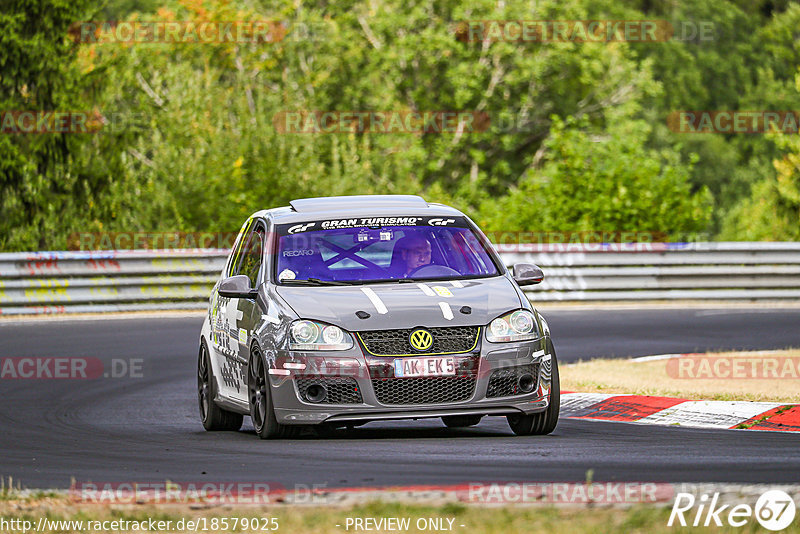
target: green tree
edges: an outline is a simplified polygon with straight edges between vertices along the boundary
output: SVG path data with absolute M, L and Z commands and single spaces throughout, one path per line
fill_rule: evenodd
M 108 189 L 110 178 L 117 172 L 114 146 L 120 142 L 119 136 L 66 133 L 17 134 L 0 134 L 0 248 L 31 250 L 64 247 L 69 232 L 82 230 L 100 196 Z M 79 46 L 69 38 L 68 30 L 76 22 L 89 16 L 88 2 L 84 0 L 8 0 L 0 4 L 0 90 L 0 110 L 13 113 L 20 111 L 47 112 L 92 112 L 94 106 L 92 95 L 102 80 L 81 72 L 75 60 Z
M 649 127 L 642 121 L 631 121 L 600 134 L 590 132 L 585 120 L 579 121 L 570 118 L 565 121 L 556 120 L 550 138 L 544 143 L 547 148 L 546 160 L 540 168 L 532 169 L 520 182 L 519 187 L 498 201 L 485 204 L 480 217 L 490 226 L 509 231 L 614 231 L 647 232 L 670 235 L 674 238 L 705 230 L 710 216 L 708 208 L 710 200 L 707 190 L 691 193 L 689 182 L 691 167 L 681 163 L 677 152 L 660 152 L 644 148 L 639 140 L 647 136 Z
M 768 176 L 755 183 L 749 197 L 742 200 L 728 215 L 721 235 L 723 239 L 732 239 L 778 241 L 800 241 L 800 136 L 796 134 L 772 134 L 777 146 L 786 152 L 783 156 L 773 162 L 776 172 L 775 176 Z M 798 89 L 800 89 L 800 76 L 798 76 Z
M 774 163 L 795 148 L 771 137 L 675 134 L 664 123 L 670 112 L 683 109 L 799 109 L 800 97 L 792 79 L 800 57 L 793 33 L 800 18 L 800 8 L 784 1 L 756 1 L 533 0 L 518 2 L 439 0 L 357 0 L 301 3 L 248 0 L 110 0 L 95 14 L 81 0 L 10 0 L 0 5 L 0 21 L 7 30 L 0 38 L 0 110 L 91 110 L 135 120 L 122 128 L 105 128 L 95 135 L 0 135 L 0 247 L 7 249 L 61 248 L 72 231 L 235 230 L 248 213 L 302 196 L 362 193 L 419 193 L 475 213 L 488 230 L 632 230 L 679 233 L 719 229 L 728 212 L 759 183 L 753 194 L 779 183 Z M 714 39 L 650 43 L 478 42 L 464 39 L 463 20 L 646 19 L 714 23 Z M 94 18 L 191 21 L 286 20 L 288 36 L 276 42 L 77 44 L 66 38 L 71 23 Z M 289 110 L 350 110 L 479 111 L 492 118 L 487 130 L 454 134 L 285 134 L 274 126 L 277 116 Z M 726 222 L 725 236 L 754 236 Z M 768 206 L 784 197 L 760 194 Z

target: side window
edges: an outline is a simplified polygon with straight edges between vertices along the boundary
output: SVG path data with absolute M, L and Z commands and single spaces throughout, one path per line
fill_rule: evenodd
M 245 246 L 242 251 L 238 266 L 234 274 L 242 274 L 248 276 L 252 288 L 258 287 L 258 277 L 262 262 L 265 232 L 262 224 L 258 224 L 253 232 L 248 235 Z
M 241 230 L 234 245 L 234 248 L 230 256 L 226 272 L 226 276 L 229 277 L 238 273 L 236 271 L 241 259 L 241 255 L 243 248 L 249 237 L 249 230 L 253 223 L 252 218 L 251 220 L 246 221 Z

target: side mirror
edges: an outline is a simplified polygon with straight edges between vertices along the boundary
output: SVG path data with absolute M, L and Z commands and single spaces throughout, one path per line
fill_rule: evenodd
M 218 292 L 220 296 L 230 298 L 238 298 L 255 299 L 259 291 L 250 287 L 250 279 L 245 275 L 238 275 L 226 278 L 221 281 L 218 287 Z
M 513 266 L 513 277 L 519 286 L 533 285 L 542 282 L 544 275 L 543 271 L 537 266 L 533 264 L 523 263 L 518 263 Z

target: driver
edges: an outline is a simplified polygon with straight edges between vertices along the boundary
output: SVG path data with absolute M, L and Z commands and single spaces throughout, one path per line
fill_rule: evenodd
M 400 253 L 400 257 L 404 263 L 403 275 L 407 276 L 416 269 L 431 263 L 431 244 L 425 237 L 413 235 L 399 239 L 396 245 Z

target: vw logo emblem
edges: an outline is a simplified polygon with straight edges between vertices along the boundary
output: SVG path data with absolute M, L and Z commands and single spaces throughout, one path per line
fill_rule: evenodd
M 420 352 L 429 350 L 433 344 L 433 336 L 427 329 L 419 328 L 412 331 L 409 338 L 409 342 L 412 348 Z

